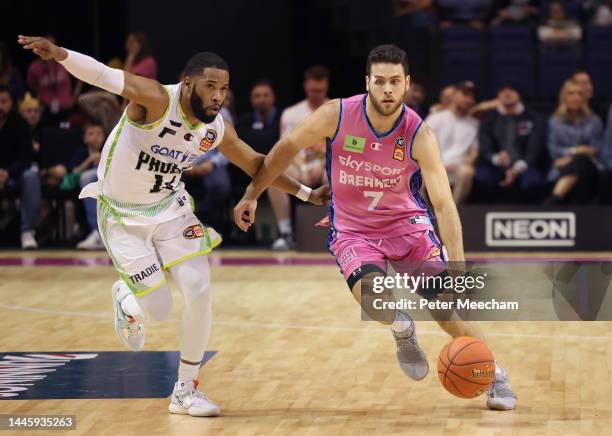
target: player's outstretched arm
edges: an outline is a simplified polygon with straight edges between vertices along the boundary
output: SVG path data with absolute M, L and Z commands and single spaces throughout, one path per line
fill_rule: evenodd
M 218 147 L 220 152 L 231 162 L 241 169 L 252 178 L 255 175 L 265 159 L 265 155 L 257 152 L 239 138 L 232 124 L 225 122 L 225 131 L 222 142 Z M 326 200 L 323 195 L 322 189 L 311 191 L 294 179 L 284 174 L 282 174 L 272 182 L 273 186 L 289 194 L 296 196 L 301 199 L 318 205 L 323 204 Z
M 157 81 L 129 73 L 122 70 L 109 67 L 89 56 L 57 46 L 44 38 L 19 35 L 18 41 L 26 50 L 31 50 L 44 60 L 54 60 L 60 63 L 75 77 L 87 83 L 123 97 L 143 107 L 148 112 L 147 121 L 158 119 L 163 113 L 169 101 L 168 95 Z
M 440 236 L 447 250 L 450 262 L 464 262 L 464 254 L 461 223 L 456 206 L 453 200 L 447 174 L 441 160 L 439 147 L 435 136 L 427 124 L 423 123 L 416 134 L 412 148 L 412 156 L 418 162 L 422 172 L 429 197 L 434 209 L 439 226 Z
M 260 164 L 251 183 L 247 188 L 243 197 L 234 210 L 235 223 L 245 232 L 254 221 L 258 198 L 277 178 L 289 165 L 299 151 L 310 146 L 323 143 L 329 138 L 333 136 L 337 127 L 340 113 L 340 100 L 331 100 L 320 107 L 312 114 L 303 121 L 290 133 L 279 140 L 274 146 L 270 152 Z

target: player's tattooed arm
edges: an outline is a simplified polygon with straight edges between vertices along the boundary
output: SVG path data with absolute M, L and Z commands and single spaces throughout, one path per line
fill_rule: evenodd
M 435 136 L 427 124 L 422 123 L 416 135 L 412 148 L 412 157 L 419 162 L 429 197 L 434 209 L 439 226 L 441 239 L 447 250 L 450 262 L 464 262 L 464 254 L 461 223 L 456 206 L 453 200 L 447 174 L 441 160 L 439 147 Z
M 220 152 L 231 162 L 242 170 L 251 177 L 255 175 L 265 158 L 265 155 L 257 152 L 239 138 L 232 124 L 225 122 L 225 131 L 222 142 L 218 147 Z M 282 173 L 271 185 L 289 194 L 296 195 L 300 189 L 301 184 L 292 178 Z M 309 201 L 314 204 L 323 204 L 325 200 L 318 195 L 311 195 Z
M 18 41 L 24 48 L 33 52 L 44 60 L 54 60 L 60 63 L 75 77 L 85 82 L 124 97 L 131 102 L 128 108 L 128 115 L 133 121 L 151 123 L 162 117 L 169 102 L 169 97 L 160 83 L 154 80 L 134 75 L 128 72 L 109 67 L 88 56 L 58 46 L 45 38 L 19 35 Z

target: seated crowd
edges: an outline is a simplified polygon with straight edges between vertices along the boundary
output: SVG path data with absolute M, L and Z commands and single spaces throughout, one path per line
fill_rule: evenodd
M 425 86 L 412 82 L 404 102 L 427 122 L 437 137 L 456 203 L 571 204 L 612 203 L 612 121 L 612 110 L 593 104 L 594 86 L 587 71 L 578 71 L 567 78 L 560 91 L 556 108 L 551 115 L 534 111 L 523 100 L 519 86 L 510 82 L 500 86 L 494 99 L 478 102 L 475 83 L 465 81 L 442 88 L 437 103 L 428 108 Z M 77 194 L 83 186 L 97 180 L 97 168 L 103 144 L 127 102 L 106 92 L 74 82 L 60 64 L 37 59 L 30 65 L 25 82 L 13 66 L 8 74 L 0 75 L 0 195 L 0 232 L 4 232 L 13 217 L 19 216 L 22 248 L 35 248 L 45 240 L 40 230 L 48 220 L 59 198 L 74 205 L 74 221 L 67 238 L 74 241 L 78 249 L 103 249 L 103 244 L 97 227 L 95 199 L 78 200 Z M 330 73 L 326 67 L 314 65 L 305 70 L 303 84 L 305 99 L 283 110 L 277 106 L 276 92 L 271 81 L 261 79 L 255 82 L 250 93 L 251 110 L 236 117 L 231 92 L 221 112 L 224 118 L 235 125 L 240 136 L 256 150 L 265 154 L 279 138 L 287 133 L 328 99 Z M 241 194 L 249 179 L 229 163 L 219 151 L 212 151 L 195 162 L 182 177 L 196 201 L 196 214 L 204 221 L 223 232 L 231 228 L 229 213 L 231 198 Z M 312 188 L 326 182 L 325 144 L 314 144 L 298 155 L 288 170 L 290 175 Z M 148 47 L 146 35 L 136 31 L 126 38 L 126 60 L 112 60 L 113 66 L 126 68 L 135 73 L 156 78 L 157 64 Z M 292 204 L 289 196 L 272 188 L 267 193 L 278 228 L 278 236 L 271 248 L 282 250 L 293 248 Z M 523 19 L 530 20 L 534 10 L 530 2 L 507 1 L 501 20 L 519 16 L 517 8 L 523 8 Z M 1 65 L 11 65 L 5 45 L 0 44 Z M 477 25 L 473 17 L 466 15 L 461 19 Z

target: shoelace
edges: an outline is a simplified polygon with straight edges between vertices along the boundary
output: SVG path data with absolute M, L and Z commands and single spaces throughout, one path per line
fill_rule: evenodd
M 507 376 L 501 379 L 497 380 L 499 379 L 494 380 L 490 387 L 488 392 L 489 396 L 504 398 L 512 397 L 516 399 L 516 396 L 510 387 Z
M 399 348 L 402 353 L 403 357 L 407 357 L 409 362 L 416 362 L 425 359 L 425 354 L 420 348 L 416 339 L 415 335 L 411 335 L 413 336 L 405 337 L 395 336 Z
M 128 336 L 136 336 L 139 334 L 140 330 L 140 325 L 137 323 L 135 318 L 131 316 L 127 316 L 128 320 L 127 326 Z

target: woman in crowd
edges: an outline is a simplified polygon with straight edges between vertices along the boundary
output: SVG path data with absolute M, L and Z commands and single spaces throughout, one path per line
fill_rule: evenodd
M 132 32 L 128 34 L 126 42 L 126 50 L 127 54 L 123 69 L 131 73 L 153 79 L 157 79 L 157 63 L 151 52 L 147 35 L 143 32 Z
M 554 182 L 553 192 L 547 203 L 557 204 L 569 201 L 577 203 L 587 203 L 592 201 L 597 191 L 598 183 L 598 173 L 595 159 L 599 152 L 603 127 L 601 119 L 593 113 L 588 104 L 588 100 L 584 93 L 581 85 L 574 80 L 567 80 L 562 87 L 559 98 L 559 104 L 556 110 L 549 120 L 548 147 L 553 166 L 549 174 L 549 181 Z

